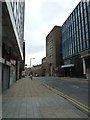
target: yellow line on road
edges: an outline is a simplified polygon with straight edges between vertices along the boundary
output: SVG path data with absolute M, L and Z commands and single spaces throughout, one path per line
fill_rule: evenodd
M 77 106 L 87 112 L 90 113 L 90 107 L 89 107 L 81 103 L 82 103 L 66 95 L 58 90 L 55 89 L 55 88 L 53 88 L 48 85 L 47 85 L 45 83 L 44 84 L 47 87 L 53 91 L 57 94 L 63 97 Z M 57 91 L 59 92 L 57 93 Z M 56 91 L 56 92 L 55 91 Z
M 90 112 L 87 108 L 84 107 L 79 104 L 78 104 L 72 100 L 67 98 L 67 99 L 73 103 L 81 108 L 87 112 Z
M 90 108 L 87 106 L 78 101 L 77 100 L 70 97 L 64 94 L 65 96 L 70 99 L 76 102 L 84 107 L 85 107 L 90 110 Z M 59 93 L 63 94 L 62 92 Z
M 58 94 L 60 95 L 68 100 L 81 108 L 87 112 L 90 112 L 90 108 L 87 106 L 76 100 L 68 96 L 61 92 Z

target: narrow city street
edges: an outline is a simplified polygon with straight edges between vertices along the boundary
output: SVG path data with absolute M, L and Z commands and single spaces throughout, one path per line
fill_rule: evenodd
M 81 120 L 87 120 L 90 116 L 90 105 L 89 101 L 90 97 L 90 64 L 90 0 L 38 0 L 39 1 L 33 0 L 1 0 L 0 3 L 0 119 L 4 120 L 4 118 L 18 118 L 16 119 L 23 118 L 59 118 L 62 120 L 62 118 L 72 118 L 72 120 L 75 118 L 81 118 Z
M 3 94 L 3 104 L 2 108 L 3 118 L 83 118 L 85 120 L 88 116 L 83 112 L 77 108 L 72 104 L 68 101 L 62 97 L 58 95 L 43 85 L 43 84 L 44 83 L 37 79 L 39 78 L 33 78 L 33 80 L 32 80 L 28 77 L 21 79 L 14 84 L 10 89 L 6 90 Z

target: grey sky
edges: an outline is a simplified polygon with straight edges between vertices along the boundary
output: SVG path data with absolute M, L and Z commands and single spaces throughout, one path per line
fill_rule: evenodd
M 46 48 L 45 50 L 46 42 L 46 37 L 48 34 L 52 29 L 55 25 L 61 26 L 65 21 L 70 14 L 79 2 L 81 0 L 37 0 L 39 1 L 33 0 L 26 0 L 25 2 L 26 6 L 25 11 L 25 32 L 26 50 L 26 64 L 30 65 L 30 58 L 35 58 L 35 60 L 32 60 L 32 65 L 40 64 L 43 57 L 45 57 L 46 53 Z

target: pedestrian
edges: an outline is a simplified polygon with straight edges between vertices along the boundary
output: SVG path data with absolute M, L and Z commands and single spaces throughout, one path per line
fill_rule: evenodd
M 33 79 L 32 74 L 30 74 L 31 81 Z

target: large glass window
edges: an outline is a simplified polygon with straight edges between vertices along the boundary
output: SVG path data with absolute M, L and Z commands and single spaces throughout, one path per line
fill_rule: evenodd
M 84 2 L 84 11 L 86 8 L 86 2 Z
M 72 13 L 68 18 L 68 19 L 64 24 L 64 26 L 68 26 L 65 28 L 63 26 L 62 31 L 64 28 L 65 33 L 64 31 L 63 36 L 67 36 L 65 37 L 63 37 L 63 41 L 65 41 L 64 45 L 65 43 L 65 45 L 63 49 L 64 49 L 65 55 L 64 53 L 65 57 L 67 56 L 76 54 L 80 52 L 81 51 L 85 50 L 87 47 L 88 49 L 89 43 L 90 45 L 89 40 L 90 39 L 89 36 L 90 20 L 90 14 L 89 15 L 90 11 L 90 6 L 88 7 L 87 4 L 87 3 L 80 2 L 80 4 L 76 7 Z M 87 6 L 88 8 L 88 12 L 87 14 Z M 89 18 L 89 22 L 88 24 L 88 20 Z
M 82 41 L 80 44 L 80 50 L 81 52 L 83 48 L 82 47 Z
M 81 15 L 83 12 L 82 3 L 81 6 Z
M 85 19 L 85 24 L 88 24 L 87 17 L 87 16 L 83 19 Z
M 87 31 L 86 36 L 86 40 L 90 39 L 89 38 L 89 35 Z
M 88 32 L 88 25 L 86 23 L 85 26 L 86 32 Z
M 83 35 L 83 41 L 85 41 L 85 34 L 83 33 L 82 37 Z
M 87 10 L 85 8 L 84 13 L 84 17 L 87 17 Z
M 87 40 L 86 43 L 87 48 L 89 48 L 89 40 Z
M 14 2 L 14 16 L 16 20 L 16 14 L 17 16 L 16 11 L 16 2 Z
M 85 50 L 86 46 L 85 40 L 83 43 L 83 50 Z
M 90 15 L 90 4 L 88 7 L 88 12 Z
M 14 4 L 13 0 L 11 0 L 11 3 L 12 9 Z

